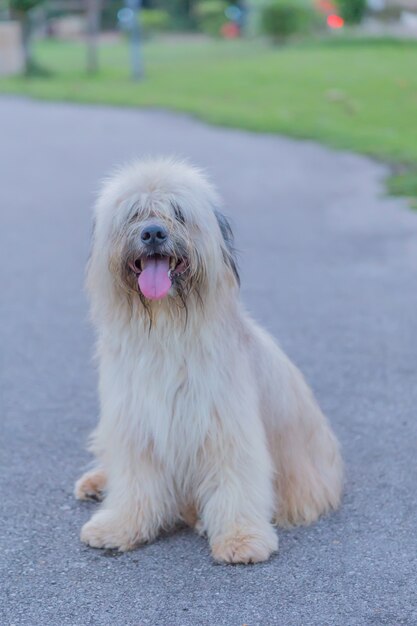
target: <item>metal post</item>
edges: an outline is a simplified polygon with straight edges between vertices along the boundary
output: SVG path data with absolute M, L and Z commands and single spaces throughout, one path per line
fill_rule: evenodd
M 130 31 L 130 45 L 131 67 L 131 71 L 133 80 L 140 80 L 143 76 L 144 72 L 143 67 L 143 63 L 141 45 L 140 18 L 141 0 L 127 0 L 126 3 L 128 7 L 132 10 L 132 19 Z

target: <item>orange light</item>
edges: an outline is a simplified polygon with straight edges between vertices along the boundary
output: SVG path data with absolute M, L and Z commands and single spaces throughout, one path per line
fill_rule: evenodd
M 240 32 L 239 27 L 236 23 L 232 22 L 226 22 L 221 28 L 221 33 L 224 38 L 229 39 L 234 39 L 238 37 L 239 37 Z
M 335 29 L 339 29 L 343 27 L 344 25 L 344 19 L 336 14 L 332 14 L 327 17 L 327 24 L 330 28 Z

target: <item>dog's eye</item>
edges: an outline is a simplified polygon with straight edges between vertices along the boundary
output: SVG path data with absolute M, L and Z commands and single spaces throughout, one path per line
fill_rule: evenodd
M 185 220 L 183 214 L 181 210 L 177 205 L 173 205 L 173 207 L 176 219 L 182 224 L 186 223 L 185 222 Z

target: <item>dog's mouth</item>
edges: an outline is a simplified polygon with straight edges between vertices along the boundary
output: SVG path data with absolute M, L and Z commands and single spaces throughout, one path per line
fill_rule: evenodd
M 158 300 L 164 298 L 168 293 L 175 278 L 185 273 L 188 268 L 188 263 L 187 259 L 157 254 L 140 256 L 129 264 L 130 268 L 136 275 L 140 291 L 148 300 Z

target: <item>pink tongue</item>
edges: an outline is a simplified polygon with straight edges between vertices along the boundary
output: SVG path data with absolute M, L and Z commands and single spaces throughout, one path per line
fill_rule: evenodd
M 169 257 L 151 257 L 151 258 L 142 258 L 142 270 L 138 278 L 139 287 L 143 295 L 147 298 L 153 300 L 161 299 L 166 296 L 171 286 L 171 281 L 168 275 L 169 269 Z

